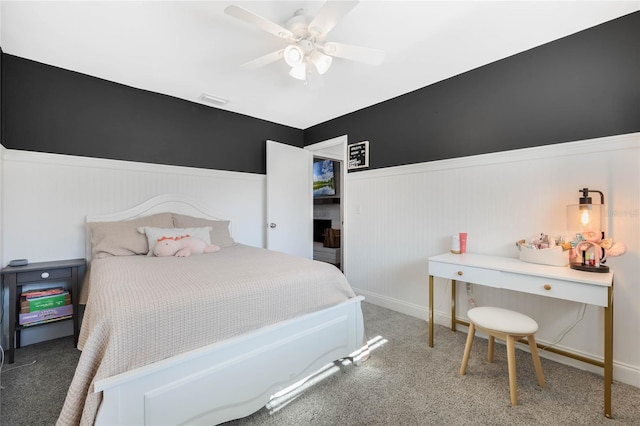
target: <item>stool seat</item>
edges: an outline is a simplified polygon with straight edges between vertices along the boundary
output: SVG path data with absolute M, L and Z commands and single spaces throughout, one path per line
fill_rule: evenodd
M 472 321 L 479 327 L 493 330 L 509 334 L 524 335 L 528 335 L 537 332 L 538 328 L 537 322 L 528 316 L 521 313 L 506 309 L 495 307 L 477 307 L 468 311 L 467 316 Z
M 506 341 L 510 395 L 512 405 L 518 405 L 517 395 L 515 357 L 515 340 L 526 337 L 531 353 L 539 384 L 544 389 L 545 382 L 535 340 L 535 332 L 539 329 L 536 321 L 526 315 L 511 310 L 495 307 L 477 307 L 468 311 L 467 315 L 470 321 L 468 334 L 461 367 L 460 374 L 465 375 L 476 329 L 480 330 L 489 335 L 487 362 L 493 362 L 494 342 L 495 338 Z

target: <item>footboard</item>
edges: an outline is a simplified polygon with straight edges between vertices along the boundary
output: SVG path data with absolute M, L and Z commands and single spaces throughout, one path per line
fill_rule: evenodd
M 217 424 L 251 414 L 265 405 L 273 394 L 306 377 L 334 360 L 347 357 L 361 348 L 365 339 L 361 307 L 362 297 L 357 297 L 336 306 L 264 328 L 257 331 L 192 351 L 128 372 L 96 382 L 94 391 L 103 393 L 103 399 L 95 425 L 135 424 L 140 425 Z

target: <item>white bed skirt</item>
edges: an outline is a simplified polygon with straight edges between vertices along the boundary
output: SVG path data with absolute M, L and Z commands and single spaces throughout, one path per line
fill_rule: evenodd
M 103 393 L 103 399 L 95 425 L 164 425 L 195 424 L 211 425 L 246 416 L 262 408 L 275 393 L 307 377 L 337 359 L 353 357 L 366 345 L 361 307 L 362 295 L 332 307 L 260 329 L 256 331 L 198 349 L 96 382 L 94 391 Z

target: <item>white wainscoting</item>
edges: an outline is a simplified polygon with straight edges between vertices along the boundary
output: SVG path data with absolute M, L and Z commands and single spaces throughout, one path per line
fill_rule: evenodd
M 345 247 L 347 251 L 346 274 L 352 286 L 370 302 L 425 319 L 428 312 L 428 282 L 427 257 L 449 251 L 451 234 L 468 232 L 468 252 L 518 257 L 515 241 L 540 233 L 566 234 L 566 205 L 578 203 L 579 189 L 586 187 L 604 192 L 608 223 L 607 235 L 627 244 L 627 254 L 609 260 L 607 264 L 615 270 L 614 379 L 640 387 L 640 335 L 637 331 L 640 316 L 640 133 L 569 143 L 354 173 L 347 180 L 349 198 L 346 203 L 346 222 L 349 227 Z M 531 315 L 540 323 L 537 340 L 552 344 L 580 316 L 582 305 L 573 303 L 475 286 L 472 295 L 478 305 L 508 306 Z M 557 345 L 595 357 L 602 357 L 603 340 L 602 311 L 588 306 L 582 320 Z M 436 323 L 450 325 L 450 283 L 436 279 L 435 295 Z M 458 314 L 464 316 L 469 307 L 463 285 L 459 287 Z M 575 362 L 576 366 L 602 373 L 602 369 Z M 551 358 L 570 363 L 569 359 L 549 354 Z M 375 156 L 375 144 L 371 144 L 371 157 Z
M 264 247 L 265 175 L 211 170 L 41 153 L 2 149 L 1 170 L 2 266 L 6 265 L 10 259 L 27 258 L 31 262 L 85 257 L 85 216 L 92 214 L 107 213 L 132 207 L 154 196 L 166 193 L 178 193 L 191 196 L 224 218 L 232 219 L 232 233 L 236 241 L 253 246 Z M 23 332 L 23 345 L 41 340 L 40 335 L 46 332 L 48 338 L 72 334 L 70 321 L 49 326 Z M 6 314 L 2 334 L 6 336 Z
M 346 275 L 354 288 L 370 302 L 425 319 L 427 318 L 427 256 L 449 251 L 450 234 L 469 232 L 468 251 L 516 257 L 515 241 L 540 232 L 563 233 L 566 205 L 576 203 L 582 187 L 604 191 L 609 223 L 608 235 L 627 244 L 628 252 L 622 257 L 610 259 L 608 263 L 615 271 L 615 304 L 614 379 L 640 387 L 640 336 L 635 329 L 640 319 L 640 133 L 606 138 L 353 173 L 347 179 L 349 199 L 344 202 L 348 226 Z M 256 246 L 264 246 L 265 175 L 258 175 L 8 150 L 1 148 L 1 256 L 3 266 L 11 259 L 25 257 L 33 262 L 84 256 L 84 219 L 86 215 L 121 210 L 159 194 L 170 192 L 191 195 L 233 221 L 233 234 L 237 241 Z M 472 295 L 478 304 L 508 306 L 532 315 L 540 324 L 539 340 L 553 343 L 580 313 L 581 305 L 477 287 Z M 557 344 L 598 358 L 602 352 L 602 312 L 588 307 L 581 322 Z M 436 323 L 449 324 L 448 282 L 436 282 Z M 461 287 L 459 294 L 459 312 L 464 314 L 466 299 Z M 40 340 L 24 334 L 24 345 Z M 67 329 L 59 335 L 72 334 Z

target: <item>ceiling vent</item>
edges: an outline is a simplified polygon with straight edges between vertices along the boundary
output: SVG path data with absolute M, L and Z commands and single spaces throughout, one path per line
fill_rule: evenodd
M 206 94 L 203 93 L 199 98 L 201 100 L 205 102 L 220 106 L 227 105 L 230 101 L 227 99 L 212 95 Z

